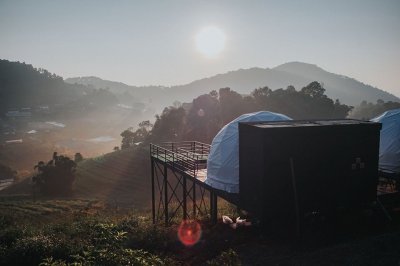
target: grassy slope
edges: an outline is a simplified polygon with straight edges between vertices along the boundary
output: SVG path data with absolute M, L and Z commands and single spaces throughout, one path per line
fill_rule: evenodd
M 301 248 L 294 246 L 290 243 L 276 243 L 267 236 L 262 236 L 256 227 L 245 228 L 234 231 L 227 226 L 220 223 L 216 226 L 205 226 L 202 239 L 199 244 L 192 248 L 185 248 L 177 242 L 175 230 L 176 226 L 169 228 L 171 232 L 161 236 L 167 239 L 168 247 L 165 252 L 173 256 L 185 265 L 201 264 L 217 255 L 222 251 L 231 248 L 237 252 L 244 265 L 274 265 L 278 264 L 297 265 L 386 265 L 393 265 L 398 263 L 400 244 L 399 223 L 400 215 L 392 213 L 394 221 L 389 228 L 383 224 L 373 226 L 369 229 L 356 229 L 362 227 L 359 221 L 351 221 L 347 222 L 354 232 L 350 230 L 351 234 L 345 234 L 345 239 L 326 245 L 325 240 L 322 245 L 314 244 L 310 246 Z M 92 210 L 96 213 L 103 208 L 101 201 L 87 200 L 95 198 L 111 203 L 111 208 L 120 206 L 137 208 L 148 207 L 150 196 L 150 168 L 148 151 L 143 149 L 114 152 L 94 159 L 89 159 L 80 163 L 77 170 L 77 178 L 74 191 L 74 198 L 82 198 L 67 202 L 60 200 L 48 200 L 33 202 L 30 197 L 22 201 L 2 198 L 0 202 L 0 217 L 10 217 L 11 224 L 33 221 L 40 224 L 63 220 L 71 214 L 81 216 Z M 29 193 L 30 186 L 25 182 L 12 188 L 8 189 L 8 194 Z M 160 242 L 154 241 L 152 245 L 145 246 L 150 250 L 159 250 Z M 219 214 L 227 214 L 222 209 Z M 150 219 L 147 214 L 146 225 Z M 144 248 L 140 244 L 137 248 Z
M 234 250 L 244 265 L 398 265 L 400 253 L 399 215 L 393 215 L 394 221 L 391 226 L 382 224 L 377 233 L 365 233 L 359 236 L 347 237 L 341 240 L 328 243 L 316 241 L 311 244 L 300 245 L 290 241 L 283 241 L 271 238 L 268 234 L 261 234 L 260 229 L 256 226 L 234 230 L 227 225 L 220 223 L 214 226 L 202 222 L 203 234 L 199 243 L 192 247 L 185 247 L 177 241 L 176 230 L 176 225 L 167 228 L 163 226 L 153 227 L 148 213 L 143 213 L 105 208 L 100 202 L 87 200 L 38 200 L 34 202 L 29 199 L 20 198 L 8 199 L 2 198 L 0 203 L 0 253 L 2 245 L 5 257 L 11 265 L 19 265 L 15 262 L 26 262 L 30 258 L 30 265 L 37 265 L 43 258 L 53 256 L 57 258 L 67 259 L 72 254 L 81 253 L 87 246 L 87 241 L 92 241 L 96 229 L 95 224 L 113 224 L 122 230 L 127 232 L 126 246 L 134 249 L 143 249 L 152 253 L 172 258 L 177 265 L 205 265 L 206 261 L 215 258 L 222 252 L 230 249 Z M 225 256 L 218 265 L 236 265 L 226 262 L 233 257 Z M 355 223 L 348 226 L 357 231 L 359 226 Z M 47 246 L 47 238 L 52 245 Z
M 78 164 L 72 198 L 76 198 L 97 199 L 102 200 L 114 207 L 121 207 L 119 206 L 141 209 L 150 207 L 150 165 L 148 151 L 144 149 L 131 149 L 114 152 L 98 157 L 91 159 L 84 160 Z M 30 184 L 29 178 L 0 192 L 0 195 L 32 195 L 32 188 Z
M 78 164 L 76 181 L 74 187 L 74 196 L 81 198 L 97 198 L 105 201 L 113 205 L 118 206 L 122 205 L 137 208 L 150 207 L 150 165 L 148 151 L 145 149 L 137 149 L 135 150 L 129 149 L 111 153 L 92 159 L 86 160 Z

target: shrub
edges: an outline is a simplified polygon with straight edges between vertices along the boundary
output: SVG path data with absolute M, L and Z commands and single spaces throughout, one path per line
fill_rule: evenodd
M 68 157 L 62 155 L 58 156 L 56 152 L 53 153 L 53 159 L 46 164 L 42 161 L 38 162 L 38 164 L 33 168 L 38 170 L 38 174 L 32 178 L 33 183 L 40 188 L 41 192 L 48 195 L 53 195 L 66 194 L 70 193 L 72 189 L 72 185 L 75 179 L 75 175 L 76 163 Z
M 207 262 L 208 265 L 217 266 L 238 266 L 242 265 L 239 257 L 235 251 L 231 249 L 228 250 L 223 252 L 220 255 L 213 259 Z

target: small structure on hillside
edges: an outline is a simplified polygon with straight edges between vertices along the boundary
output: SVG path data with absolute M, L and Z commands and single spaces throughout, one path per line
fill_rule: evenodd
M 151 144 L 150 149 L 152 176 L 152 193 L 153 223 L 163 219 L 166 224 L 182 209 L 183 219 L 194 219 L 199 212 L 209 213 L 215 223 L 217 216 L 217 197 L 221 197 L 243 209 L 250 211 L 264 222 L 277 226 L 286 225 L 287 231 L 295 228 L 299 234 L 301 220 L 309 213 L 324 211 L 333 211 L 338 208 L 362 208 L 376 200 L 376 193 L 378 173 L 378 160 L 380 123 L 352 120 L 327 120 L 295 121 L 283 115 L 267 113 L 279 121 L 238 122 L 229 124 L 219 133 L 232 131 L 232 136 L 216 151 L 221 142 L 215 142 L 211 145 L 192 141 L 190 142 Z M 239 190 L 232 189 L 237 185 L 231 175 L 222 175 L 226 173 L 234 173 L 239 165 Z M 224 154 L 222 147 L 227 147 L 227 152 L 238 151 L 233 145 L 238 145 L 239 160 L 232 162 L 232 154 Z M 217 175 L 220 170 L 221 176 L 210 176 L 210 171 Z M 231 186 L 220 187 L 223 182 Z M 224 139 L 217 135 L 216 139 Z M 220 183 L 215 186 L 216 179 Z M 238 136 L 238 142 L 233 139 Z
M 205 181 L 207 184 L 214 188 L 225 191 L 229 193 L 239 193 L 239 123 L 245 122 L 276 121 L 292 120 L 287 116 L 282 114 L 264 111 L 254 113 L 244 114 L 235 119 L 223 127 L 214 138 L 212 142 L 210 152 L 207 163 L 207 177 Z
M 241 207 L 253 213 L 263 221 L 271 224 L 272 228 L 284 226 L 287 230 L 296 228 L 292 225 L 297 224 L 298 234 L 301 220 L 305 217 L 314 213 L 332 213 L 339 209 L 361 209 L 372 205 L 376 200 L 377 194 L 378 170 L 379 132 L 382 124 L 356 120 L 315 120 L 313 121 L 291 121 L 244 123 L 239 123 L 239 155 L 240 187 L 239 200 Z

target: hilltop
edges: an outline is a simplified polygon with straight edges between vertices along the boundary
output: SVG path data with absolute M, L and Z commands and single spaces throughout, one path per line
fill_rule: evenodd
M 131 86 L 118 82 L 113 82 L 94 77 L 85 77 L 66 79 L 66 82 L 89 85 L 99 88 L 110 88 L 110 90 L 120 91 L 122 90 L 131 92 L 135 97 L 142 98 L 162 106 L 167 106 L 172 104 L 176 100 L 183 102 L 189 101 L 199 95 L 221 88 L 228 87 L 242 94 L 248 94 L 256 88 L 267 86 L 272 89 L 285 88 L 291 84 L 298 90 L 313 81 L 317 81 L 324 84 L 327 96 L 333 99 L 339 99 L 342 103 L 355 106 L 360 104 L 364 100 L 368 102 L 375 102 L 379 99 L 386 101 L 391 101 L 400 102 L 399 98 L 389 93 L 361 82 L 349 77 L 329 72 L 315 65 L 298 62 L 289 62 L 273 68 L 259 68 L 241 69 L 194 81 L 188 84 L 169 87 L 161 86 L 151 86 L 145 87 Z
M 356 105 L 360 104 L 361 101 L 373 102 L 374 103 L 378 100 L 400 102 L 400 99 L 394 95 L 378 88 L 365 84 L 353 78 L 329 72 L 315 65 L 298 62 L 293 62 L 284 64 L 283 64 L 274 68 L 275 70 L 303 77 L 308 81 L 312 81 L 314 80 L 324 84 L 327 96 L 333 99 L 340 99 L 343 103 L 355 106 Z

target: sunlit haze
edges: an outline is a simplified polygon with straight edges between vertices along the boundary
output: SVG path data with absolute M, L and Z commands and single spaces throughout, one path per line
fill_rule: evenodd
M 209 58 L 215 57 L 222 52 L 225 46 L 226 37 L 222 30 L 218 28 L 214 27 L 207 27 L 203 29 L 196 35 L 195 41 L 196 43 L 196 47 L 199 51 L 201 53 L 207 57 L 211 57 Z
M 288 62 L 297 61 L 315 64 L 331 72 L 352 77 L 400 96 L 400 49 L 400 1 L 394 0 L 377 1 L 365 0 L 341 1 L 131 1 L 55 1 L 48 0 L 27 1 L 1 0 L 0 5 L 0 58 L 24 62 L 47 69 L 65 78 L 80 76 L 96 76 L 133 85 L 178 85 L 233 70 L 255 67 L 270 68 Z

